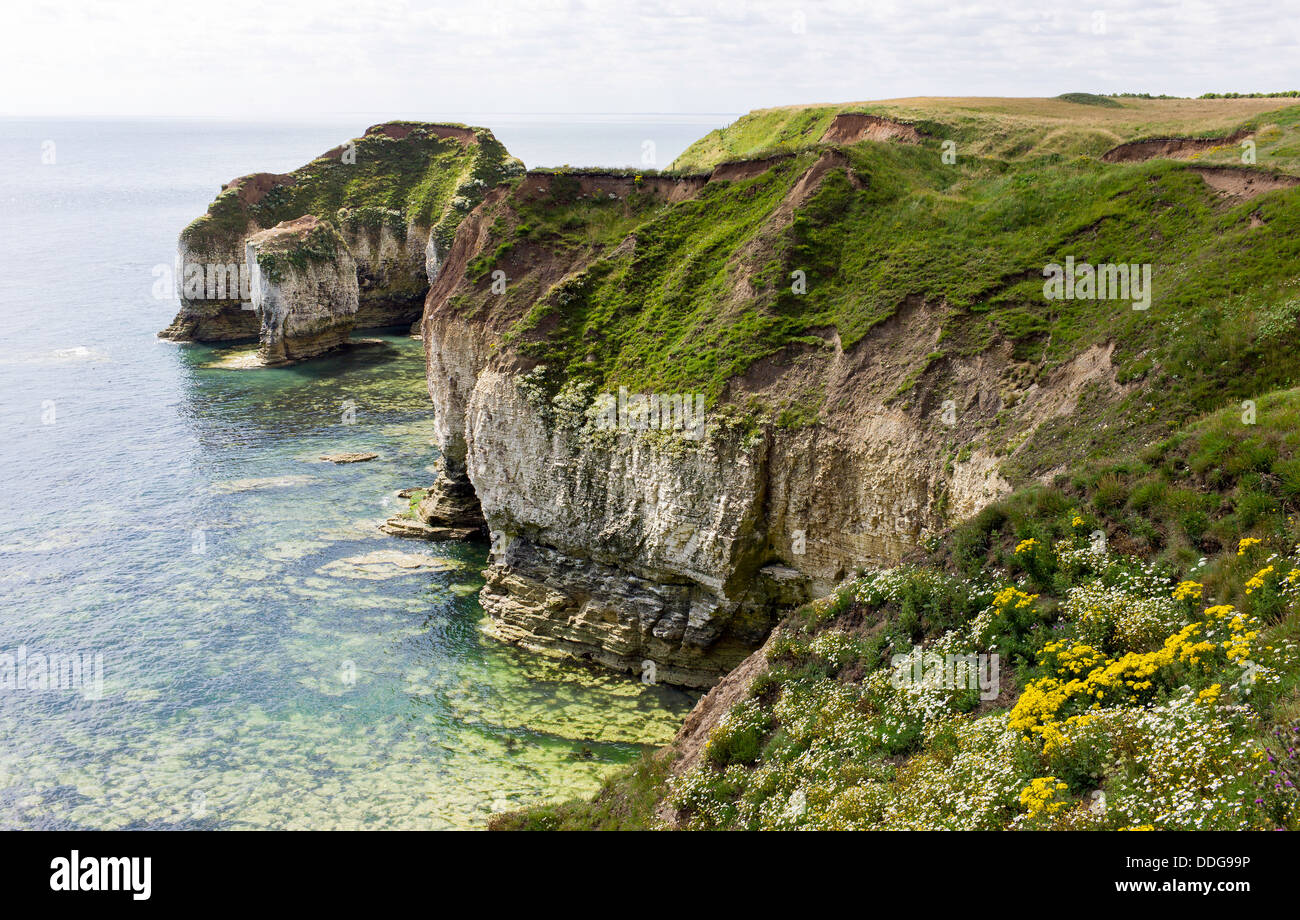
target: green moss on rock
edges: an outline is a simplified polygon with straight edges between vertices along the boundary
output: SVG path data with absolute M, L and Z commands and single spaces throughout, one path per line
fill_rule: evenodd
M 380 126 L 282 177 L 261 174 L 236 180 L 217 197 L 206 214 L 187 226 L 181 240 L 195 250 L 233 245 L 251 228 L 265 228 L 308 214 L 345 226 L 405 228 L 412 225 L 434 228 L 439 245 L 448 245 L 458 223 L 492 186 L 522 173 L 523 168 L 487 129 L 451 124 L 395 122 Z

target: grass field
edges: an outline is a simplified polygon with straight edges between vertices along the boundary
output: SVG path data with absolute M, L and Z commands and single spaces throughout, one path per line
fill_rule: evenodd
M 711 132 L 683 152 L 670 168 L 684 171 L 707 168 L 726 160 L 751 157 L 774 150 L 790 150 L 817 143 L 837 113 L 863 112 L 910 122 L 934 137 L 936 144 L 944 140 L 956 141 L 959 155 L 1012 159 L 1059 154 L 1065 156 L 1098 156 L 1119 143 L 1149 137 L 1222 135 L 1246 125 L 1264 129 L 1276 123 L 1294 128 L 1296 113 L 1279 114 L 1295 107 L 1294 100 L 1283 98 L 1183 100 L 1114 99 L 1115 108 L 1069 102 L 1056 98 L 915 98 L 761 109 L 747 114 L 728 127 Z M 1267 132 L 1273 146 L 1259 156 L 1278 168 L 1294 168 L 1300 161 L 1300 148 L 1293 133 L 1285 140 Z

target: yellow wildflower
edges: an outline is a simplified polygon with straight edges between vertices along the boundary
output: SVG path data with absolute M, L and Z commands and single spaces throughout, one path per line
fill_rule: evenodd
M 1265 578 L 1274 572 L 1274 566 L 1270 565 L 1259 571 L 1253 576 L 1245 582 L 1246 594 L 1251 594 L 1255 590 L 1262 588 L 1265 584 Z
M 1058 796 L 1068 790 L 1068 785 L 1053 776 L 1034 778 L 1030 784 L 1020 792 L 1019 801 L 1026 808 L 1028 817 L 1032 818 L 1042 814 L 1054 814 L 1066 806 L 1067 802 L 1058 800 Z
M 1032 550 L 1039 542 L 1034 538 L 1028 538 L 1021 541 L 1015 548 L 1014 553 L 1018 555 Z

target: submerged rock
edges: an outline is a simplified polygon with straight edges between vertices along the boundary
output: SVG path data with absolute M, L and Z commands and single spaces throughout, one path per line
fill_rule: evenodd
M 236 480 L 231 480 L 213 483 L 210 488 L 214 494 L 231 494 L 257 490 L 279 488 L 293 488 L 315 484 L 319 481 L 316 477 L 305 475 L 284 475 L 286 476 L 248 478 Z
M 378 458 L 379 454 L 371 452 L 356 452 L 352 453 L 340 453 L 323 455 L 320 457 L 321 461 L 343 464 L 369 461 Z
M 416 574 L 449 571 L 461 568 L 460 564 L 452 560 L 415 553 L 406 553 L 396 550 L 380 550 L 369 553 L 334 560 L 320 567 L 316 572 L 321 575 L 368 580 L 382 580 Z

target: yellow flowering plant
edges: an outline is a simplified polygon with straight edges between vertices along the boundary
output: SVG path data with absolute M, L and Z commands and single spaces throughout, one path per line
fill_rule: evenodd
M 1019 802 L 1025 809 L 1027 818 L 1032 819 L 1044 814 L 1051 815 L 1065 808 L 1068 803 L 1063 797 L 1068 789 L 1067 784 L 1058 780 L 1055 776 L 1034 778 L 1031 783 L 1022 790 L 1019 796 Z
M 1267 580 L 1275 571 L 1274 565 L 1268 565 L 1257 572 L 1250 578 L 1244 584 L 1246 594 L 1251 594 L 1265 586 Z
M 1127 652 L 1111 659 L 1093 647 L 1060 640 L 1043 646 L 1038 663 L 1048 674 L 1027 684 L 1011 713 L 1008 727 L 1042 743 L 1044 752 L 1049 754 L 1065 745 L 1070 733 L 1087 722 L 1088 714 L 1107 708 L 1149 704 L 1163 691 L 1168 691 L 1181 683 L 1198 680 L 1233 665 L 1246 666 L 1259 633 L 1257 621 L 1227 604 L 1208 607 L 1202 616 L 1166 638 L 1160 647 L 1150 652 Z M 1219 698 L 1222 686 L 1214 683 L 1197 701 L 1213 705 Z
M 1028 593 L 1013 585 L 1004 585 L 994 595 L 991 605 L 979 613 L 970 623 L 969 632 L 970 641 L 976 648 L 997 648 L 997 637 L 1017 633 L 1019 627 L 1032 621 L 1036 617 L 1035 602 L 1040 595 Z
M 1052 584 L 1053 576 L 1058 564 L 1055 549 L 1050 542 L 1045 542 L 1034 536 L 1030 536 L 1019 540 L 1014 547 L 1009 560 L 1013 568 L 1020 568 L 1031 576 L 1037 587 L 1046 588 Z

